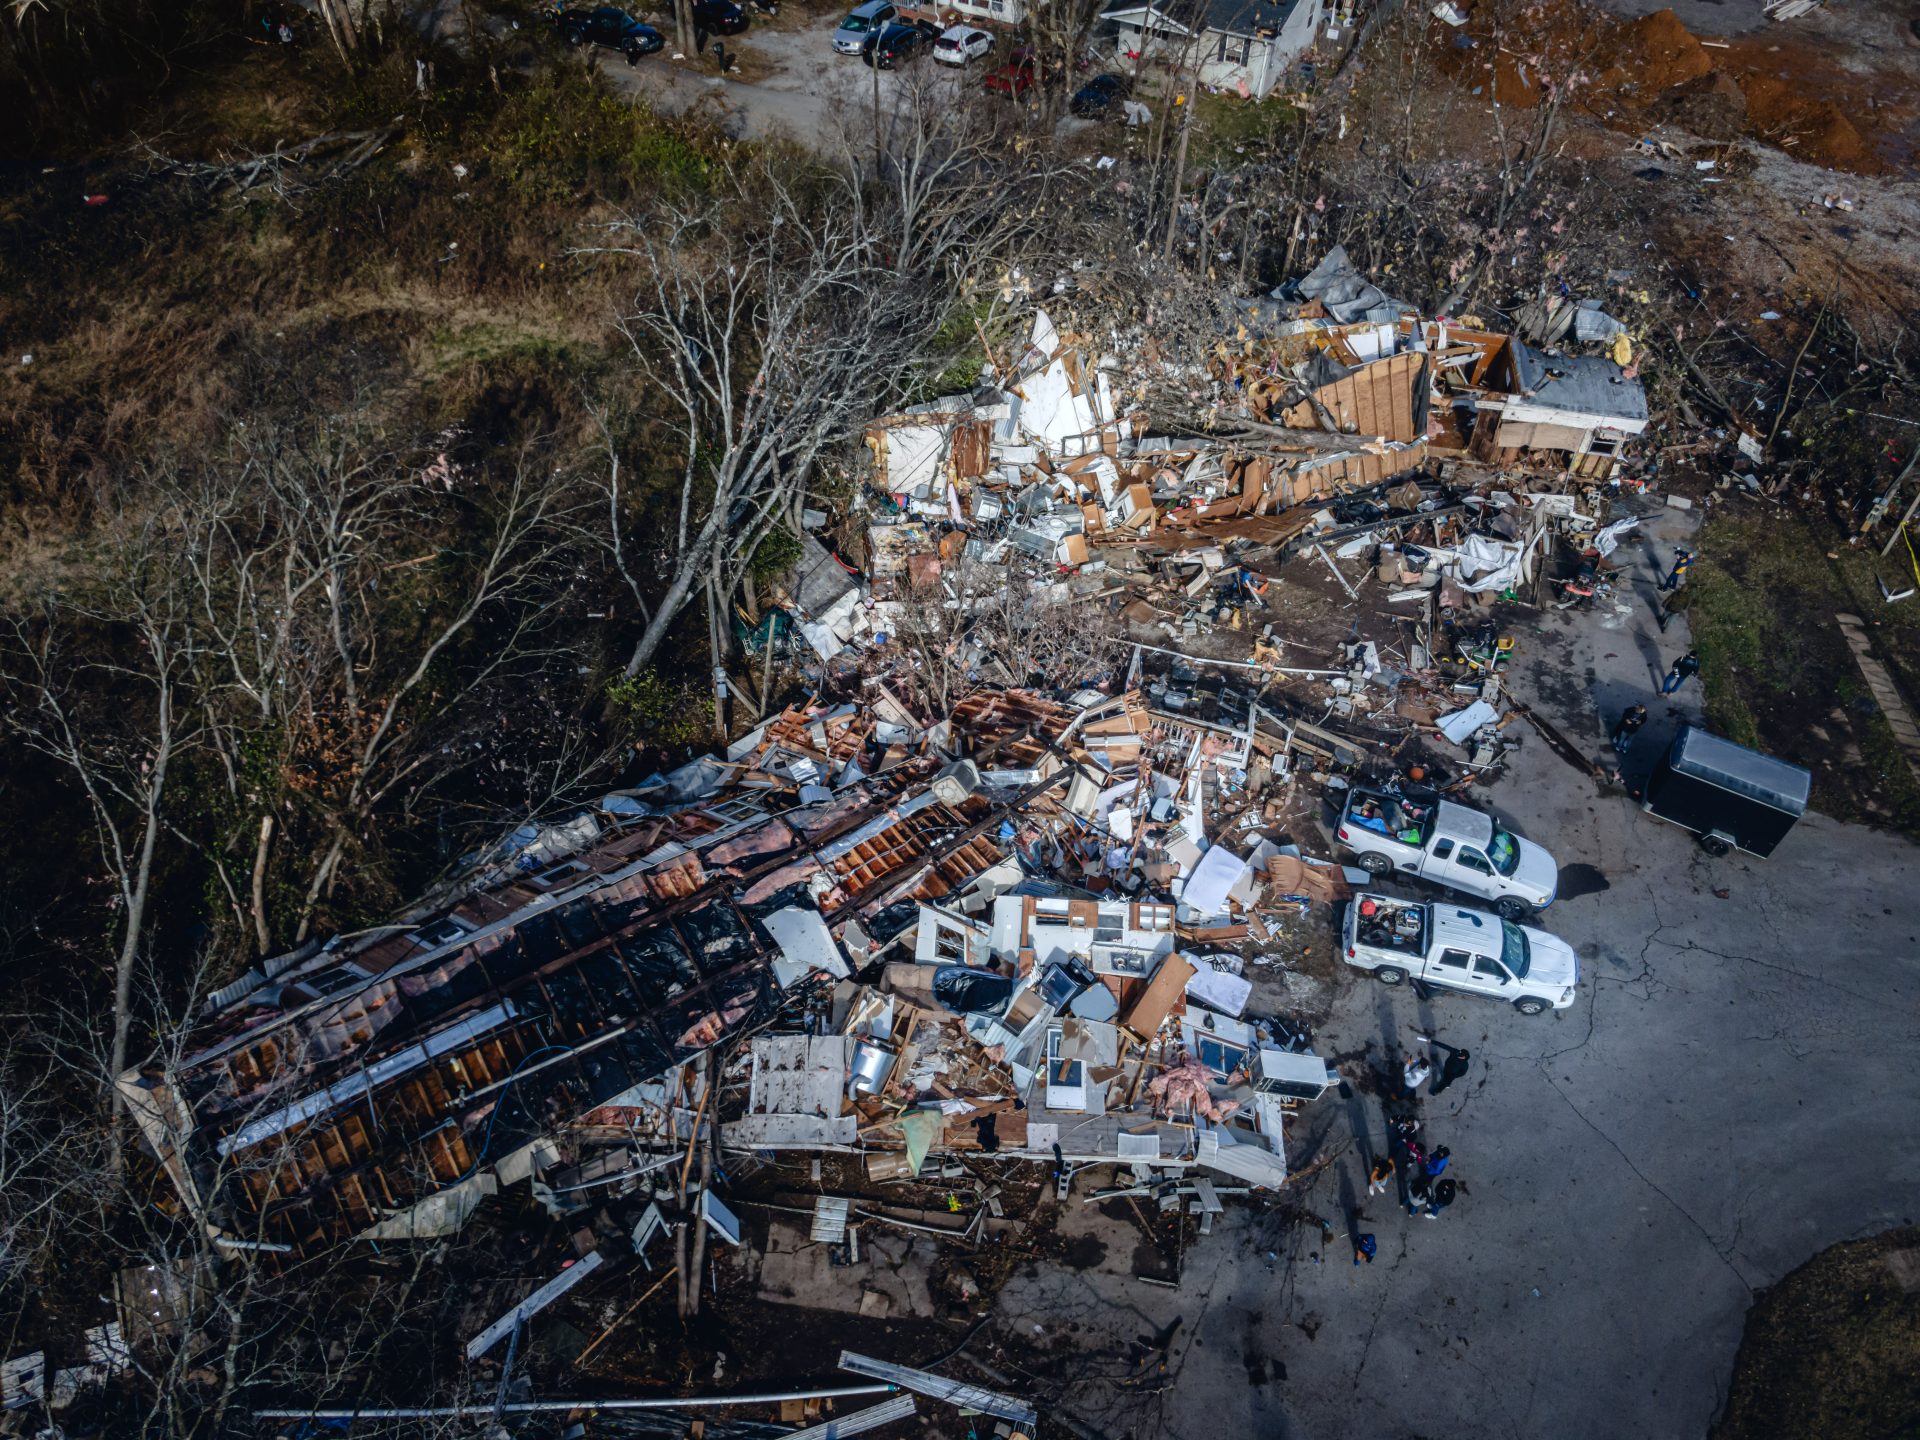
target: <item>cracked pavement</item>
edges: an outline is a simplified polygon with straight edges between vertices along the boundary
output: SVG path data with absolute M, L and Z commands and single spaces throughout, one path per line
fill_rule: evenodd
M 1386 1196 L 1360 1207 L 1357 1228 L 1378 1235 L 1378 1262 L 1355 1268 L 1344 1238 L 1347 1210 L 1365 1196 L 1364 1157 L 1385 1140 L 1377 1099 L 1323 1100 L 1292 1134 L 1292 1155 L 1342 1153 L 1304 1187 L 1261 1209 L 1239 1201 L 1187 1247 L 1178 1290 L 1139 1282 L 1125 1243 L 1085 1272 L 1038 1266 L 1017 1274 L 1002 1296 L 998 1329 L 1010 1355 L 1029 1354 L 1035 1396 L 1090 1434 L 1145 1437 L 1407 1437 L 1430 1435 L 1702 1437 L 1718 1413 L 1751 1298 L 1828 1245 L 1913 1221 L 1920 1155 L 1903 1134 L 1919 1055 L 1920 892 L 1915 847 L 1877 832 L 1808 816 L 1770 859 L 1705 857 L 1687 833 L 1646 816 L 1619 790 L 1596 787 L 1530 735 L 1490 804 L 1562 860 L 1596 867 L 1609 888 L 1558 902 L 1543 922 L 1581 952 L 1581 997 L 1569 1011 L 1529 1020 L 1487 1001 L 1346 983 L 1316 1041 L 1321 1054 L 1366 1050 L 1376 1068 L 1427 1033 L 1474 1051 L 1470 1077 L 1422 1105 L 1425 1143 L 1449 1145 L 1461 1197 L 1438 1221 L 1410 1218 Z M 1697 685 L 1663 701 L 1652 678 L 1688 644 L 1683 625 L 1659 636 L 1652 621 L 1653 566 L 1688 520 L 1663 513 L 1647 546 L 1632 549 L 1637 604 L 1616 628 L 1553 610 L 1518 620 L 1511 685 L 1597 760 L 1619 707 L 1641 698 L 1654 713 L 1628 764 L 1650 765 L 1680 719 L 1698 717 Z M 1136 1335 L 1184 1319 L 1165 1371 L 1129 1388 L 1108 1378 Z M 1117 1232 L 1076 1195 L 1060 1222 L 1062 1234 Z

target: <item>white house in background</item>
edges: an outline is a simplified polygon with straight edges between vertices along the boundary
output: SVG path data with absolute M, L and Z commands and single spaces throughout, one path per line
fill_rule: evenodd
M 1326 11 L 1325 0 L 1280 0 L 1276 3 L 1260 3 L 1256 0 L 1146 0 L 1145 4 L 1125 5 L 1105 12 L 1104 18 L 1115 25 L 1121 54 L 1137 54 L 1195 67 L 1199 83 L 1264 99 L 1279 82 L 1290 63 L 1312 45 L 1319 20 Z
M 1025 23 L 1029 10 L 1028 0 L 949 0 L 937 8 L 941 14 L 951 11 L 970 19 L 990 21 L 1009 26 L 1017 26 Z

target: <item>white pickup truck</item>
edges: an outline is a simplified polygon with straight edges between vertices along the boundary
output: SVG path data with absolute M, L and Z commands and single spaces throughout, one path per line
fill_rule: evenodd
M 1354 787 L 1337 825 L 1337 839 L 1355 853 L 1357 864 L 1377 876 L 1397 872 L 1416 875 L 1450 889 L 1492 902 L 1501 917 L 1515 922 L 1551 905 L 1557 894 L 1558 864 L 1545 849 L 1502 828 L 1487 814 L 1452 802 Z
M 1349 965 L 1371 972 L 1382 983 L 1396 985 L 1411 979 L 1436 987 L 1506 1001 L 1522 1014 L 1531 1016 L 1572 1005 L 1578 982 L 1578 956 L 1564 941 L 1546 932 L 1452 904 L 1409 901 L 1363 891 L 1349 904 L 1342 935 L 1343 956 Z

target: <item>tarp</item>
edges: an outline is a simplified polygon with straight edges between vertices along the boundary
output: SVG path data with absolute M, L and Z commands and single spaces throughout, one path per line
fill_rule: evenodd
M 1292 288 L 1303 299 L 1320 301 L 1329 315 L 1344 325 L 1366 321 L 1382 323 L 1395 321 L 1404 313 L 1416 309 L 1413 305 L 1388 294 L 1364 278 L 1353 265 L 1343 246 L 1336 245 L 1309 274 L 1296 282 Z
M 911 1110 L 902 1115 L 899 1122 L 906 1140 L 907 1153 L 911 1174 L 917 1176 L 934 1144 L 941 1137 L 944 1127 L 944 1115 L 940 1109 Z
M 1594 547 L 1603 558 L 1610 556 L 1618 546 L 1625 535 L 1637 527 L 1640 523 L 1639 517 L 1629 517 L 1610 524 L 1595 534 L 1593 543 Z

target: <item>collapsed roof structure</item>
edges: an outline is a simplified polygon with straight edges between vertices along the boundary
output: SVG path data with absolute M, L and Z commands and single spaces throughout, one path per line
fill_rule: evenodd
M 701 1123 L 708 1097 L 690 1060 L 735 1042 L 751 1074 L 745 1105 L 716 1116 L 723 1146 L 871 1151 L 873 1173 L 916 1173 L 930 1152 L 952 1150 L 1209 1167 L 1257 1185 L 1284 1180 L 1283 1101 L 1325 1086 L 1325 1066 L 1271 1046 L 1241 1014 L 1246 982 L 1181 955 L 1236 897 L 1249 905 L 1267 882 L 1237 878 L 1203 914 L 1165 899 L 1093 899 L 1084 882 L 1113 877 L 1146 896 L 1205 869 L 1198 817 L 1179 820 L 1189 766 L 1151 759 L 1168 741 L 1135 695 L 1075 708 L 1019 691 L 979 690 L 931 731 L 886 738 L 849 706 L 787 710 L 731 748 L 640 791 L 615 794 L 569 824 L 523 834 L 471 874 L 456 900 L 378 931 L 271 961 L 221 992 L 180 1064 L 126 1074 L 120 1088 L 184 1199 L 227 1241 L 306 1253 L 351 1237 L 404 1238 L 445 1232 L 500 1186 L 577 1162 L 569 1127 L 632 1145 L 680 1146 Z M 1205 1056 L 1210 1083 L 1143 1105 L 1147 1081 L 1174 1068 L 1177 1053 Z

